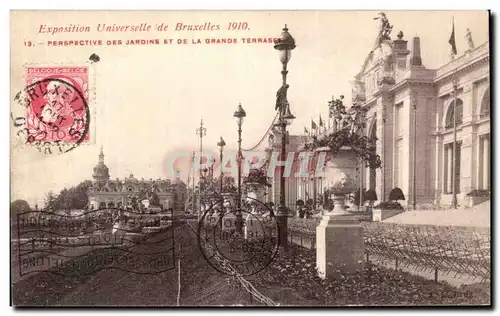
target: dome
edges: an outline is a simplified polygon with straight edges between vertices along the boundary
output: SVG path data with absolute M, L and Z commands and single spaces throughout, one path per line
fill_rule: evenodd
M 130 174 L 130 176 L 124 180 L 127 183 L 139 183 L 139 180 L 136 178 L 135 178 L 133 174 Z
M 104 164 L 98 164 L 93 168 L 94 174 L 95 175 L 104 175 L 109 176 L 109 168 Z
M 104 156 L 103 151 L 101 146 L 101 151 L 99 155 L 99 159 L 98 163 L 93 169 L 93 178 L 100 181 L 109 179 L 109 169 L 104 163 Z

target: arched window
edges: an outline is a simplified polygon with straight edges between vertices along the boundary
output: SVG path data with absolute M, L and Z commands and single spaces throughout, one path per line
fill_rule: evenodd
M 480 114 L 479 115 L 481 119 L 484 118 L 486 118 L 490 116 L 490 89 L 488 88 L 485 92 L 481 102 L 480 110 Z
M 456 124 L 459 125 L 462 123 L 463 115 L 463 103 L 461 99 L 456 99 L 456 104 L 454 107 L 454 100 L 451 101 L 448 107 L 448 109 L 446 115 L 445 124 L 445 128 L 453 128 L 453 124 L 454 124 L 453 120 L 454 110 L 456 107 Z

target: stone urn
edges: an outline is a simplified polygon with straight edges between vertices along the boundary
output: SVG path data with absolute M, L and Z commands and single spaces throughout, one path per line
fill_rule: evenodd
M 264 194 L 266 186 L 264 184 L 256 182 L 247 182 L 249 183 L 245 183 L 245 185 L 247 189 L 247 197 L 249 197 L 248 202 L 252 202 L 254 198 L 255 199 L 263 203 L 264 203 Z
M 336 154 L 331 152 L 329 147 L 323 147 L 316 149 L 317 153 L 325 155 L 326 161 L 324 171 L 324 179 L 325 186 L 332 189 L 332 198 L 334 201 L 334 209 L 330 213 L 334 213 L 345 212 L 344 200 L 347 195 L 353 192 L 357 189 L 359 180 L 357 169 L 358 161 L 356 154 L 349 146 L 342 146 Z
M 357 187 L 356 183 L 352 177 L 342 171 L 338 180 L 333 185 L 330 189 L 332 195 L 331 197 L 333 201 L 334 206 L 331 212 L 325 212 L 325 215 L 336 214 L 343 214 L 348 213 L 345 208 L 345 204 L 346 196 L 354 191 Z

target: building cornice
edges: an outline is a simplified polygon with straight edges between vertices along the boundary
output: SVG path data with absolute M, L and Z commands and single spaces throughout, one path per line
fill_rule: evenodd
M 436 84 L 448 78 L 448 77 L 460 74 L 466 71 L 479 64 L 489 62 L 489 41 L 471 50 L 466 51 L 463 55 L 449 62 L 436 70 L 436 75 L 434 79 L 434 84 Z
M 390 92 L 393 93 L 397 92 L 397 91 L 405 88 L 412 85 L 433 85 L 433 82 L 428 80 L 418 79 L 404 79 L 392 87 L 391 86 Z

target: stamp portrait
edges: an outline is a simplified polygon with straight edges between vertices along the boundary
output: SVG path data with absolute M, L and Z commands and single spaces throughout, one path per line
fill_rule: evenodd
M 59 66 L 57 67 L 27 67 L 26 72 L 26 91 L 29 103 L 26 109 L 26 127 L 28 132 L 27 143 L 39 141 L 52 143 L 59 142 L 70 144 L 77 144 L 89 141 L 89 123 L 90 118 L 88 108 L 89 90 L 88 67 L 79 67 Z

